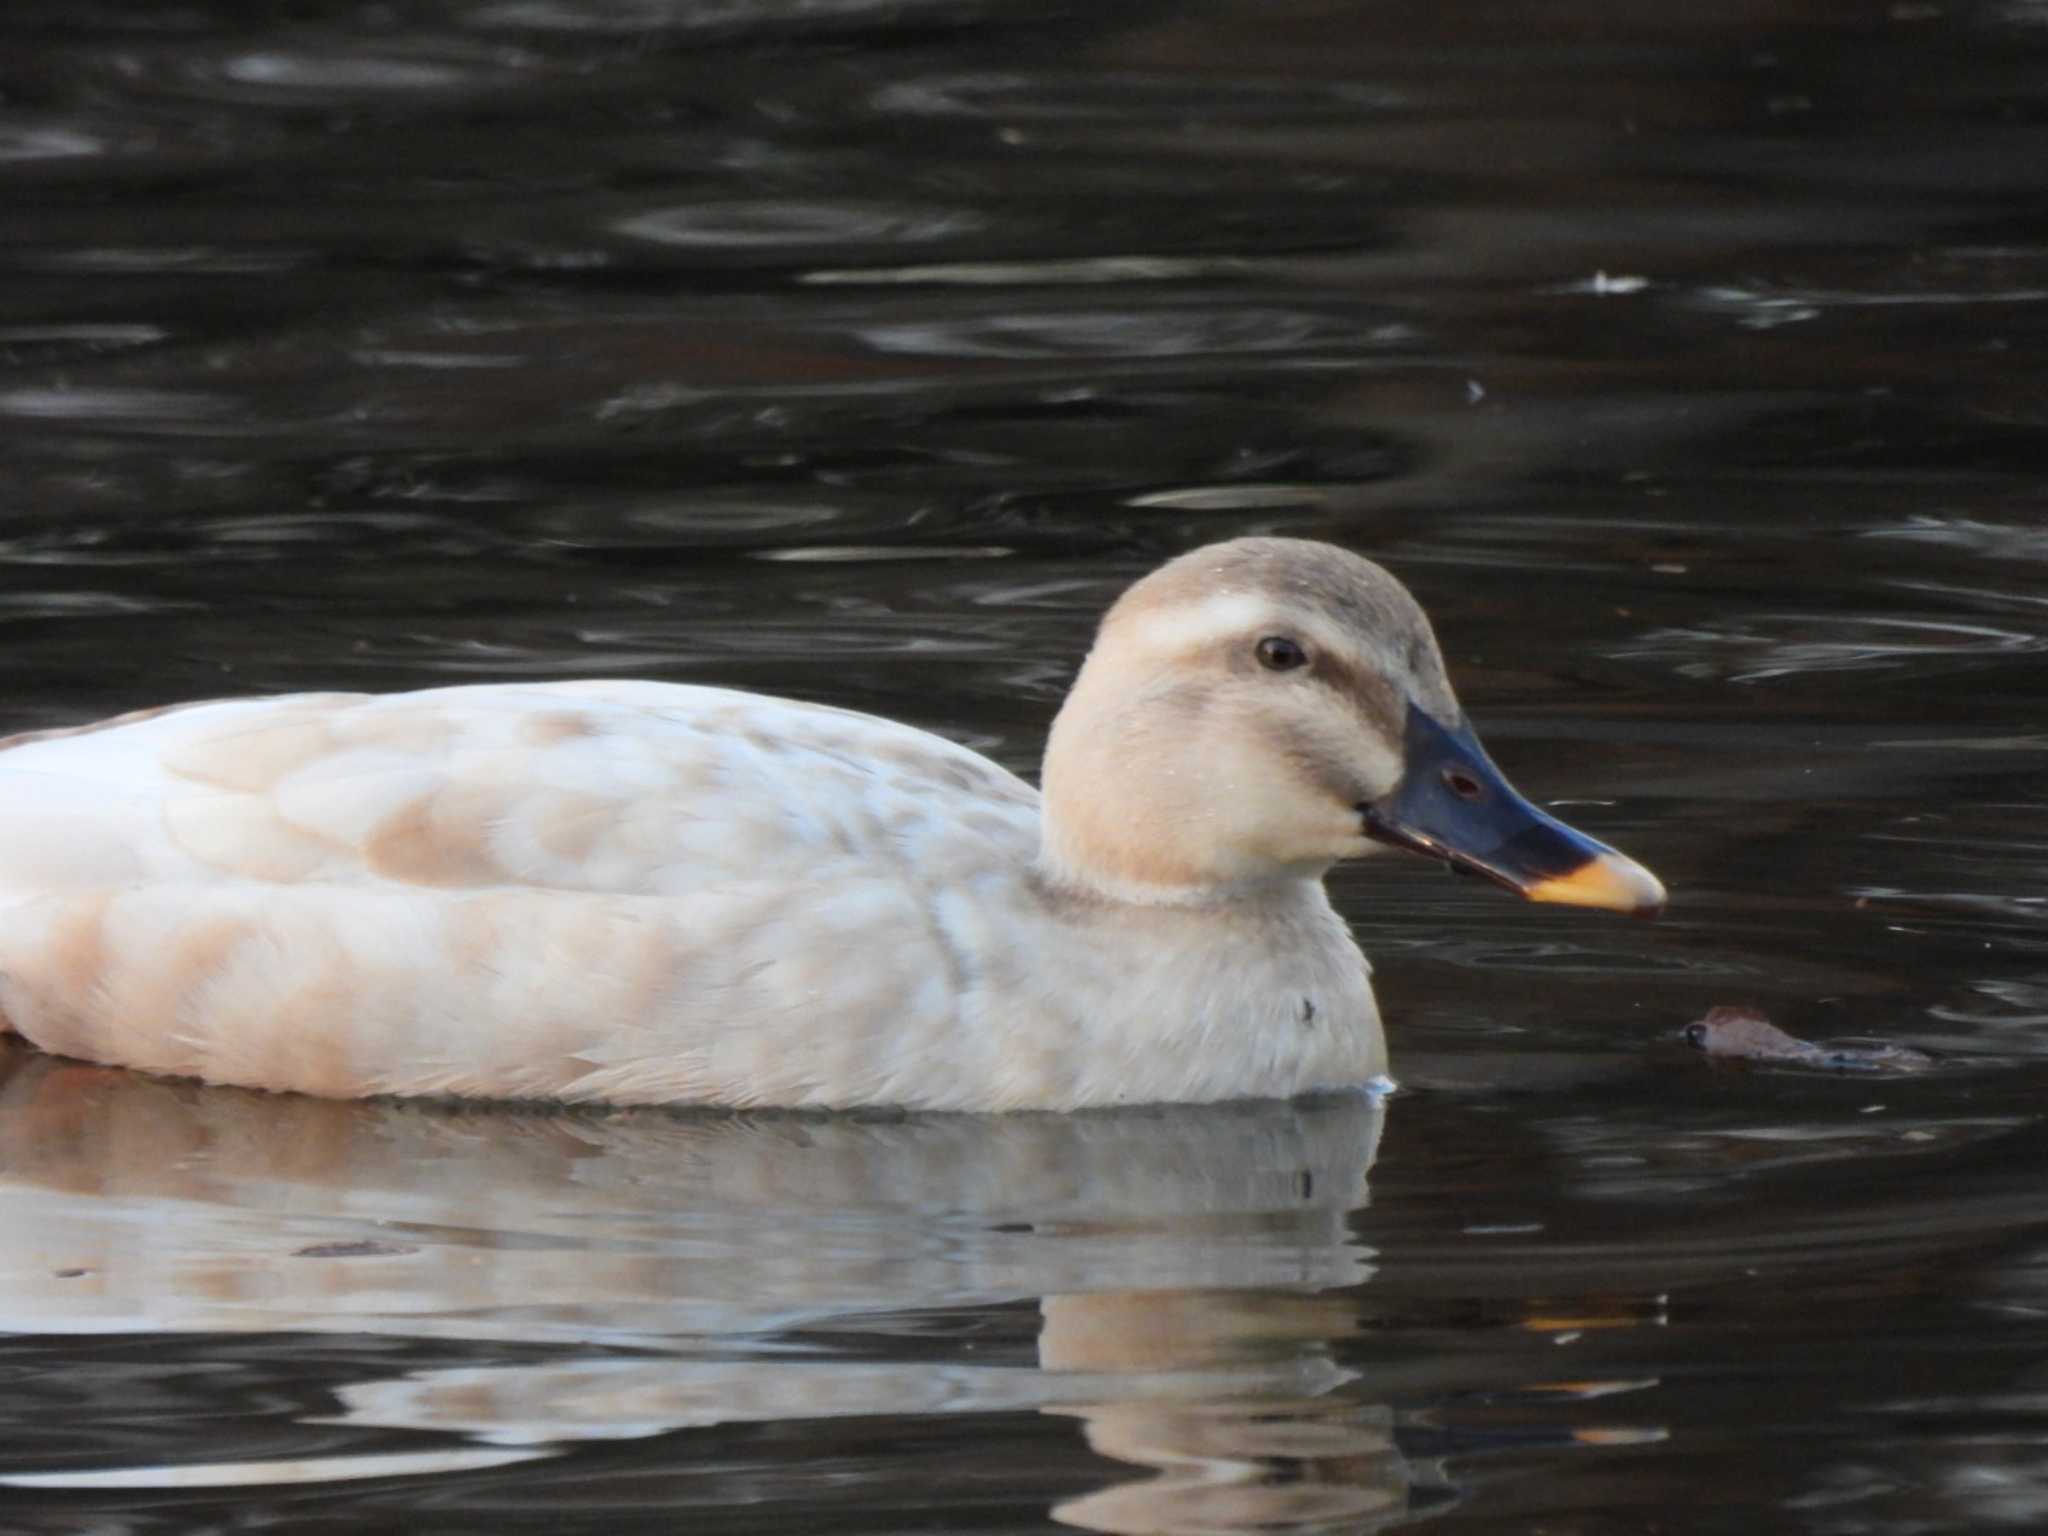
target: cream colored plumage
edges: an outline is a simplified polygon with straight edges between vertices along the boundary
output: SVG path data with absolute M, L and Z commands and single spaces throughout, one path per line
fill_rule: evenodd
M 0 1005 L 9 1024 L 45 1049 L 165 1073 L 336 1096 L 390 1093 L 656 1102 L 996 1109 L 1276 1095 L 1358 1084 L 1385 1072 L 1384 1044 L 1363 958 L 1322 892 L 1323 869 L 1389 839 L 1442 852 L 1442 837 L 1371 824 L 1403 783 L 1425 719 L 1463 728 L 1427 623 L 1399 583 L 1356 555 L 1292 540 L 1243 540 L 1194 552 L 1135 586 L 1112 610 L 1051 736 L 1044 807 L 1029 785 L 957 744 L 873 716 L 718 689 L 636 682 L 487 685 L 388 696 L 308 695 L 183 706 L 10 741 L 0 753 Z M 1647 873 L 1588 842 L 1586 871 L 1535 882 L 1554 899 L 1643 907 L 1662 899 Z

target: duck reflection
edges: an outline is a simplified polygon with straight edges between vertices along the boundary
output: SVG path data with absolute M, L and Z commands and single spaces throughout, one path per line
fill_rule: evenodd
M 344 1332 L 521 1346 L 503 1358 L 361 1380 L 339 1389 L 341 1423 L 455 1433 L 492 1446 L 552 1447 L 745 1422 L 1036 1410 L 1076 1418 L 1091 1450 L 1149 1472 L 1056 1504 L 1054 1517 L 1079 1528 L 1120 1532 L 1354 1529 L 1404 1515 L 1409 1481 L 1383 1408 L 1359 1401 L 1330 1346 L 1356 1330 L 1355 1307 L 1336 1291 L 1367 1279 L 1371 1255 L 1348 1233 L 1382 1125 L 1373 1099 L 998 1117 L 484 1110 L 281 1097 L 157 1080 L 15 1052 L 0 1055 L 0 1328 L 21 1332 Z M 1002 1333 L 1036 1299 L 1035 1351 Z

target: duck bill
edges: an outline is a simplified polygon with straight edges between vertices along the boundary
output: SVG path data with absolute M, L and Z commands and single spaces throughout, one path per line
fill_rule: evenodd
M 1666 901 L 1665 887 L 1647 869 L 1615 850 L 1536 808 L 1510 786 L 1488 757 L 1467 723 L 1450 730 L 1411 704 L 1407 725 L 1403 779 L 1394 793 L 1361 808 L 1368 837 L 1446 861 L 1456 870 L 1483 877 L 1532 901 L 1602 908 L 1647 917 L 1658 915 Z

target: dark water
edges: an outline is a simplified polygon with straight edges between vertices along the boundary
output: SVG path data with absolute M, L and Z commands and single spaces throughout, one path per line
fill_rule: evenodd
M 1257 529 L 1335 538 L 1392 564 L 1433 610 L 1467 704 L 1522 787 L 1650 862 L 1676 894 L 1657 927 L 1543 909 L 1387 860 L 1337 882 L 1378 970 L 1402 1091 L 1389 1101 L 1007 1120 L 465 1113 L 268 1099 L 0 1055 L 0 1530 L 29 1532 L 1026 1530 L 1916 1533 L 2048 1524 L 2048 353 L 2048 8 L 2035 1 L 1718 6 L 801 0 L 413 0 L 368 4 L 12 0 L 0 17 L 0 608 L 10 728 L 197 694 L 611 673 L 732 683 L 869 708 L 956 734 L 1026 771 L 1099 606 L 1127 578 L 1190 543 Z M 1709 1069 L 1672 1036 L 1722 1003 L 1755 1005 L 1803 1036 L 1882 1035 L 1941 1055 L 1915 1078 Z

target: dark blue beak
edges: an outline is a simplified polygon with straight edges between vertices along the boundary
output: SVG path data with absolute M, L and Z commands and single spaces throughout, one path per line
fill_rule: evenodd
M 1487 879 L 1530 900 L 1597 907 L 1653 918 L 1665 906 L 1666 890 L 1653 874 L 1635 861 L 1538 809 L 1512 788 L 1492 762 L 1467 723 L 1450 730 L 1411 703 L 1406 726 L 1403 779 L 1395 792 L 1361 808 L 1366 833 L 1376 840 L 1448 861 L 1454 869 Z

